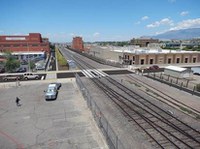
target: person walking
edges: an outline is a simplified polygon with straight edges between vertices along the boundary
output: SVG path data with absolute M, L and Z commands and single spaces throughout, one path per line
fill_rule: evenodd
M 19 106 L 20 106 L 19 100 L 20 102 L 20 100 L 17 96 L 16 98 L 16 105 Z

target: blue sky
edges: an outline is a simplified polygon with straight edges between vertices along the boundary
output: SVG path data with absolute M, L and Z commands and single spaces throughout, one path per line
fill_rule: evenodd
M 31 32 L 40 32 L 44 37 L 48 37 L 53 42 L 71 42 L 73 36 L 82 36 L 85 41 L 122 41 L 129 40 L 134 37 L 146 36 L 158 34 L 167 31 L 188 28 L 200 27 L 200 0 L 0 0 L 0 35 L 20 35 L 27 34 Z

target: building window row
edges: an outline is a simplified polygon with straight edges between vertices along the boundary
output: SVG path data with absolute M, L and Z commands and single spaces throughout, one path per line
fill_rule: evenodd
M 144 59 L 140 59 L 140 65 L 144 65 L 145 64 L 145 60 Z M 196 63 L 197 62 L 197 58 L 195 57 L 192 58 L 192 63 Z M 171 64 L 172 63 L 172 59 L 170 58 L 168 58 L 167 61 L 168 64 Z M 176 64 L 181 63 L 180 58 L 176 58 L 176 63 L 178 63 Z M 189 58 L 185 58 L 184 61 L 184 63 L 189 63 Z M 149 64 L 154 64 L 154 59 L 150 59 L 149 62 Z
M 1 47 L 25 47 L 30 46 L 34 47 L 39 46 L 47 46 L 47 44 L 3 44 L 1 45 L 0 46 Z

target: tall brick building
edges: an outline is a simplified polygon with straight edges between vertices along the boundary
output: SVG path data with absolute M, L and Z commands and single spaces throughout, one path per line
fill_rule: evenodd
M 77 50 L 84 51 L 84 46 L 83 42 L 82 37 L 74 37 L 72 43 L 72 48 Z
M 29 33 L 29 35 L 25 35 L 9 36 L 6 35 L 0 36 L 0 52 L 10 51 L 11 52 L 25 52 L 29 51 L 36 52 L 45 52 L 49 53 L 50 51 L 49 42 L 47 38 L 42 38 L 40 33 Z

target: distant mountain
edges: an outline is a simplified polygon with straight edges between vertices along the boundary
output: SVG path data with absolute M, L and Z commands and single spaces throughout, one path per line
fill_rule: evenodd
M 191 29 L 187 29 L 175 30 L 169 31 L 161 34 L 155 35 L 157 36 L 152 36 L 152 38 L 161 39 L 188 39 L 200 37 L 200 28 L 189 28 Z

